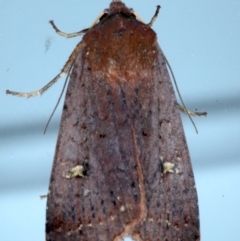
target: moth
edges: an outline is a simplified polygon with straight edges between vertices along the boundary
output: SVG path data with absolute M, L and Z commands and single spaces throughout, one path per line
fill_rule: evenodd
M 39 91 L 28 93 L 6 91 L 10 94 L 30 97 L 44 92 L 65 73 L 70 73 L 70 80 L 67 90 L 64 104 L 47 199 L 46 228 L 46 241 L 120 241 L 127 237 L 137 241 L 200 241 L 198 200 L 190 157 L 174 91 L 166 65 L 166 59 L 157 41 L 157 37 L 151 26 L 157 16 L 159 8 L 149 24 L 145 24 L 132 9 L 127 8 L 124 3 L 119 0 L 113 0 L 110 5 L 90 28 L 71 34 L 63 33 L 50 21 L 57 33 L 66 37 L 84 36 L 73 52 L 60 74 Z

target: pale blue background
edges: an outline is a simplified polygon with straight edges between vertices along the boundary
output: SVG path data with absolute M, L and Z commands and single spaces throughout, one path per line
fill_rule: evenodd
M 171 1 L 167 0 L 125 0 L 128 6 L 134 8 L 143 19 L 148 23 L 154 13 L 156 4 L 162 5 L 160 14 L 153 27 L 158 35 L 159 42 L 173 68 L 181 93 L 188 108 L 209 112 L 208 117 L 193 118 L 200 132 L 197 136 L 189 119 L 183 116 L 184 126 L 192 159 L 199 198 L 202 241 L 238 241 L 240 228 L 240 64 L 240 1 L 221 0 L 217 1 L 211 0 L 204 1 L 184 0 Z M 4 241 L 22 240 L 27 241 L 45 241 L 44 229 L 46 200 L 40 200 L 39 196 L 47 193 L 50 174 L 62 108 L 62 103 L 51 121 L 47 134 L 43 136 L 43 130 L 59 96 L 63 83 L 64 77 L 41 97 L 27 99 L 5 95 L 5 90 L 28 91 L 37 90 L 51 80 L 61 69 L 80 38 L 66 39 L 55 34 L 48 21 L 53 19 L 59 28 L 67 32 L 74 32 L 89 27 L 101 11 L 109 7 L 109 0 L 70 0 L 66 1 L 0 0 L 0 101 L 1 105 L 0 122 L 0 239 Z M 45 48 L 48 41 L 50 43 L 49 50 Z

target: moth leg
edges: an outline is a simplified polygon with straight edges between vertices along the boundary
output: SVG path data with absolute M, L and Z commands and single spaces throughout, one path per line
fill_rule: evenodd
M 50 20 L 49 22 L 52 26 L 58 35 L 59 34 L 61 36 L 68 38 L 70 38 L 83 35 L 84 34 L 88 31 L 89 28 L 85 29 L 82 30 L 74 33 L 67 33 L 63 32 L 56 27 L 56 25 L 55 25 L 53 20 Z
M 157 5 L 156 11 L 150 22 L 147 24 L 151 27 L 152 26 L 156 19 L 159 13 L 159 11 L 161 7 L 160 5 Z
M 41 95 L 48 89 L 63 76 L 68 73 L 72 66 L 78 54 L 83 47 L 83 43 L 81 41 L 75 48 L 68 60 L 59 74 L 46 85 L 42 88 L 36 91 L 26 93 L 22 92 L 18 92 L 7 90 L 6 89 L 6 94 L 10 94 L 15 95 L 21 97 L 28 97 L 26 98 L 32 97 L 37 95 Z
M 155 13 L 151 20 L 147 25 L 149 25 L 150 27 L 154 24 L 153 23 L 156 19 L 158 15 L 160 9 L 160 5 L 157 5 L 157 8 Z M 137 19 L 138 20 L 143 23 L 145 23 L 141 17 L 134 11 L 132 11 L 132 15 L 133 13 Z
M 177 104 L 178 107 L 180 111 L 181 111 L 186 114 L 193 116 L 206 116 L 207 114 L 207 112 L 200 112 L 188 110 L 179 104 Z
M 47 198 L 48 197 L 47 193 L 46 195 L 40 195 L 40 198 L 41 200 Z
M 89 29 L 89 28 L 84 29 L 80 31 L 72 33 L 67 33 L 63 32 L 57 28 L 57 26 L 55 25 L 53 20 L 50 20 L 49 22 L 52 26 L 58 35 L 59 34 L 61 36 L 68 38 L 70 38 L 80 36 L 86 33 Z M 90 28 L 96 24 L 101 18 L 103 15 L 107 13 L 106 9 L 105 11 L 102 12 L 96 19 L 93 23 Z

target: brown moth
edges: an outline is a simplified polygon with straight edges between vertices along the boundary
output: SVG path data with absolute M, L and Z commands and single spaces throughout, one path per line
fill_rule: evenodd
M 199 218 L 196 192 L 191 164 L 182 124 L 173 89 L 166 67 L 165 60 L 158 44 L 155 32 L 147 25 L 138 20 L 131 10 L 126 7 L 121 1 L 113 1 L 108 9 L 99 22 L 86 32 L 81 42 L 81 48 L 74 64 L 65 100 L 51 177 L 47 206 L 47 222 L 46 226 L 47 240 L 56 241 L 70 240 L 95 241 L 116 241 L 128 236 L 137 241 L 178 240 L 188 241 L 199 240 Z M 79 170 L 74 174 L 74 168 Z
M 200 240 L 198 203 L 192 168 L 188 149 L 175 95 L 166 66 L 166 60 L 157 42 L 156 33 L 151 29 L 151 25 L 157 15 L 159 8 L 149 25 L 144 23 L 135 15 L 132 9 L 127 8 L 120 0 L 115 0 L 92 27 L 71 35 L 65 35 L 71 37 L 84 33 L 82 40 L 73 52 L 63 70 L 52 82 L 53 83 L 64 73 L 72 70 L 65 99 L 51 177 L 47 205 L 46 240 L 51 241 L 119 241 L 129 236 L 136 241 L 195 241 Z M 51 22 L 56 31 L 62 35 L 55 25 Z M 50 86 L 46 86 L 41 90 L 44 91 Z

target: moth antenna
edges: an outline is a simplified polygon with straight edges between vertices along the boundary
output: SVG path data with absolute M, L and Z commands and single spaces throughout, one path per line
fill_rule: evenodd
M 48 126 L 58 106 L 63 95 L 64 91 L 66 87 L 67 81 L 68 83 L 69 76 L 73 67 L 73 63 L 71 67 L 69 70 L 65 80 L 64 85 L 61 92 L 57 102 L 49 118 L 49 120 L 48 120 L 44 130 L 44 134 L 46 133 Z
M 182 98 L 177 84 L 174 74 L 170 65 L 166 57 L 162 51 L 163 56 L 170 71 L 173 81 L 177 91 L 178 95 L 183 106 L 183 107 L 186 111 L 184 111 L 188 116 L 190 119 L 190 120 L 192 123 L 197 134 L 198 134 L 198 131 L 196 126 L 188 111 L 187 110 L 187 109 Z

